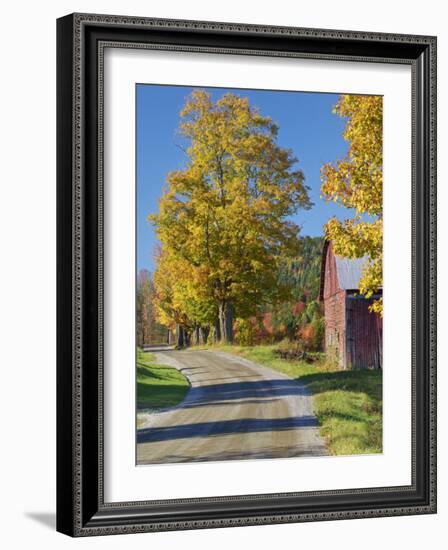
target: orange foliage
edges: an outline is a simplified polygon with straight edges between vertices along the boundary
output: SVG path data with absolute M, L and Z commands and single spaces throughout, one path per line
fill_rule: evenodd
M 312 349 L 313 347 L 316 336 L 316 331 L 314 325 L 308 324 L 299 329 L 298 334 L 299 339 L 301 340 L 305 349 Z
M 298 315 L 302 313 L 305 309 L 306 307 L 306 303 L 302 301 L 300 301 L 293 304 L 293 313 L 294 315 Z

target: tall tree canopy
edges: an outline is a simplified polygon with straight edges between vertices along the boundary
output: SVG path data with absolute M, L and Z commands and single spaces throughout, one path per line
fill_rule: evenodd
M 330 219 L 325 228 L 327 238 L 331 240 L 336 254 L 350 258 L 360 258 L 365 256 L 369 259 L 359 284 L 359 291 L 369 298 L 382 288 L 383 239 L 382 203 L 383 173 L 382 98 L 377 96 L 342 95 L 335 107 L 334 112 L 347 119 L 343 135 L 349 143 L 349 149 L 345 159 L 324 165 L 322 169 L 322 185 L 321 190 L 324 197 L 356 211 L 354 216 L 342 222 L 334 218 Z M 382 298 L 373 302 L 372 309 L 382 314 Z
M 270 117 L 262 116 L 256 108 L 250 106 L 248 99 L 228 92 L 214 103 L 209 93 L 198 89 L 192 93 L 181 112 L 180 134 L 189 142 L 187 150 L 188 162 L 185 168 L 168 174 L 165 190 L 159 204 L 159 213 L 151 216 L 161 243 L 162 257 L 173 263 L 181 262 L 187 273 L 186 293 L 192 301 L 206 305 L 207 312 L 216 311 L 218 331 L 223 341 L 233 341 L 232 325 L 234 316 L 246 318 L 253 314 L 259 305 L 276 299 L 283 289 L 276 284 L 279 258 L 297 254 L 299 227 L 288 219 L 301 208 L 310 208 L 310 202 L 302 171 L 293 168 L 297 160 L 290 150 L 282 148 L 277 143 L 278 128 Z M 180 269 L 177 274 L 177 287 L 181 282 L 182 274 Z M 183 312 L 188 316 L 186 307 Z

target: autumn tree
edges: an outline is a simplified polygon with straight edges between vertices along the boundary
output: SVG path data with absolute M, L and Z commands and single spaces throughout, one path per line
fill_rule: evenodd
M 233 317 L 249 318 L 260 304 L 273 299 L 281 289 L 276 283 L 279 256 L 294 256 L 297 252 L 299 227 L 287 219 L 301 208 L 310 208 L 310 203 L 302 171 L 293 168 L 296 160 L 291 151 L 280 147 L 277 142 L 278 128 L 269 117 L 262 116 L 256 108 L 250 106 L 248 99 L 227 92 L 214 103 L 209 93 L 198 89 L 192 93 L 181 112 L 180 133 L 188 143 L 186 150 L 188 162 L 185 168 L 168 174 L 166 186 L 159 204 L 159 213 L 150 217 L 154 224 L 163 250 L 173 261 L 182 261 L 190 270 L 190 295 L 195 302 L 215 305 L 218 323 L 217 331 L 224 342 L 233 342 Z
M 209 331 L 209 326 L 214 322 L 217 313 L 216 308 L 205 288 L 202 280 L 197 278 L 201 273 L 183 259 L 167 250 L 160 249 L 156 255 L 157 267 L 154 275 L 155 301 L 157 319 L 171 330 L 176 336 L 176 344 L 180 347 L 189 343 L 191 336 L 195 336 L 195 343 L 206 343 Z
M 322 169 L 322 185 L 321 190 L 324 197 L 350 209 L 354 209 L 354 216 L 341 222 L 335 218 L 330 219 L 325 228 L 326 237 L 332 241 L 334 250 L 337 255 L 350 258 L 368 257 L 368 260 L 359 284 L 360 293 L 369 298 L 378 293 L 382 286 L 383 241 L 382 198 L 383 181 L 382 98 L 377 96 L 341 95 L 333 111 L 346 120 L 343 136 L 350 143 L 346 157 L 339 161 L 324 165 Z M 382 314 L 382 298 L 373 302 L 371 309 Z
M 151 277 L 151 273 L 148 270 L 144 269 L 138 272 L 137 280 L 136 305 L 137 346 L 142 346 L 149 343 L 163 341 L 166 336 L 166 330 L 158 323 L 156 318 L 155 291 L 153 282 Z
M 156 314 L 158 321 L 169 328 L 172 332 L 176 334 L 176 343 L 179 347 L 184 345 L 187 337 L 187 332 L 190 327 L 190 321 L 187 316 L 182 310 L 178 302 L 178 283 L 181 278 L 185 278 L 185 266 L 178 261 L 176 262 L 172 256 L 159 250 L 156 258 L 157 262 L 157 267 L 154 275 L 155 297 Z

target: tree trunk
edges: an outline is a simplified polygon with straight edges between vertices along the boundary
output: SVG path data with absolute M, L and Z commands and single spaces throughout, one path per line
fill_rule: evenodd
M 193 329 L 192 338 L 192 344 L 195 345 L 199 345 L 201 344 L 200 327 L 199 325 L 195 325 Z
M 183 326 L 177 323 L 176 328 L 176 347 L 182 348 L 185 344 L 185 331 Z
M 210 330 L 210 327 L 206 326 L 201 326 L 199 329 L 199 334 L 200 344 L 203 345 L 207 344 L 207 342 Z
M 140 326 L 137 330 L 137 345 L 140 347 L 142 347 L 143 343 L 142 332 Z
M 191 335 L 192 344 L 195 345 L 201 345 L 203 342 L 201 336 L 201 329 L 200 325 L 195 325 L 193 329 L 192 336 Z
M 215 344 L 220 342 L 221 340 L 221 336 L 219 320 L 218 318 L 210 329 L 212 334 L 212 343 Z
M 191 344 L 191 333 L 184 328 L 184 343 L 185 347 L 189 347 Z
M 233 305 L 226 301 L 224 301 L 219 304 L 219 308 L 218 313 L 221 338 L 221 342 L 226 343 L 233 343 Z

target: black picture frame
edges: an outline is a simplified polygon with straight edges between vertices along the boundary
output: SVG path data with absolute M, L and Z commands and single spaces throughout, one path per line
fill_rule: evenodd
M 432 513 L 436 512 L 436 37 L 174 20 L 87 14 L 72 14 L 57 20 L 57 291 L 58 295 L 57 318 L 57 530 L 70 536 L 82 536 L 182 529 L 189 529 Z M 387 63 L 406 63 L 412 68 L 412 199 L 413 230 L 412 239 L 412 374 L 412 485 L 405 486 L 298 493 L 269 494 L 159 501 L 132 502 L 104 503 L 103 480 L 102 406 L 103 402 L 103 270 L 102 103 L 102 52 L 111 42 L 120 47 L 138 47 L 151 44 L 163 49 L 263 55 Z

